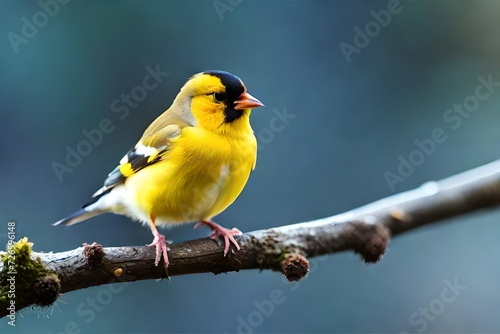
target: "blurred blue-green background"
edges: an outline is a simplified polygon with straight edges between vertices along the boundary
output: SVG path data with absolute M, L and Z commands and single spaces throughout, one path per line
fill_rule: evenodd
M 215 219 L 219 224 L 248 231 L 310 220 L 340 213 L 383 197 L 499 159 L 500 153 L 500 1 L 489 1 L 285 1 L 100 1 L 38 2 L 0 1 L 0 242 L 6 245 L 8 220 L 15 220 L 17 237 L 28 236 L 38 251 L 65 251 L 95 241 L 107 246 L 140 245 L 151 242 L 151 231 L 121 216 L 105 215 L 72 227 L 58 228 L 49 225 L 83 205 L 151 121 L 166 109 L 188 77 L 206 69 L 223 69 L 241 77 L 251 93 L 267 105 L 252 112 L 252 124 L 261 145 L 257 167 L 243 193 L 231 207 Z M 500 210 L 462 216 L 394 239 L 380 264 L 367 266 L 350 252 L 314 259 L 309 277 L 299 284 L 286 283 L 278 273 L 254 270 L 215 276 L 211 274 L 175 277 L 169 282 L 141 281 L 125 285 L 102 286 L 64 294 L 53 308 L 20 311 L 14 329 L 2 319 L 0 332 L 25 333 L 167 333 L 402 332 L 499 332 Z M 389 186 L 384 173 L 397 173 L 400 156 L 406 160 L 418 148 L 414 141 L 428 139 L 437 127 L 447 136 L 403 181 Z M 187 225 L 163 232 L 174 242 L 208 236 L 208 229 L 193 230 Z M 85 146 L 85 132 L 97 128 L 104 118 L 113 126 L 95 145 Z M 58 177 L 53 162 L 64 164 L 69 149 L 87 153 Z M 148 68 L 163 72 L 155 89 L 141 89 Z M 481 78 L 494 83 L 480 89 L 482 100 L 474 97 Z M 447 111 L 465 101 L 471 111 Z M 128 93 L 133 99 L 129 106 L 120 100 Z

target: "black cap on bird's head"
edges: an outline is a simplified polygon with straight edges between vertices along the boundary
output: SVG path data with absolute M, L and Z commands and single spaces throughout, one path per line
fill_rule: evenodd
M 237 119 L 242 115 L 244 110 L 264 106 L 261 102 L 246 92 L 246 88 L 241 80 L 236 76 L 228 72 L 216 70 L 211 70 L 203 73 L 217 77 L 218 77 L 225 88 L 225 92 L 221 93 L 215 94 L 215 98 L 219 101 L 225 103 L 226 107 L 224 113 L 225 122 L 229 123 Z

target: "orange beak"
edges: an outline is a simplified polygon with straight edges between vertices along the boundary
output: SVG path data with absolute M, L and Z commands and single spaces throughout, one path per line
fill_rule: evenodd
M 239 100 L 235 101 L 235 105 L 234 110 L 239 110 L 250 109 L 259 107 L 264 106 L 260 101 L 246 92 L 245 92 L 240 96 Z

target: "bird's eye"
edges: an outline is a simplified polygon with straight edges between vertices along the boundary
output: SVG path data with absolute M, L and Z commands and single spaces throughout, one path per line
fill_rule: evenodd
M 216 102 L 223 102 L 225 99 L 225 95 L 221 93 L 214 93 L 213 96 Z

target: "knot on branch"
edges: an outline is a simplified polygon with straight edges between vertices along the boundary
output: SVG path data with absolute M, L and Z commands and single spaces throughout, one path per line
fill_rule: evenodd
M 49 274 L 37 280 L 34 285 L 34 291 L 35 299 L 32 303 L 42 306 L 46 306 L 50 305 L 55 302 L 59 295 L 61 286 L 59 278 L 55 275 Z
M 86 259 L 89 266 L 93 267 L 101 263 L 105 255 L 102 245 L 99 244 L 95 242 L 91 243 L 90 245 L 86 243 L 83 244 L 83 253 Z
M 282 262 L 282 266 L 281 270 L 283 275 L 287 278 L 289 282 L 298 281 L 303 278 L 308 274 L 309 270 L 309 262 L 303 255 L 296 253 L 290 253 L 286 254 Z
M 375 263 L 380 260 L 384 253 L 390 240 L 390 232 L 384 225 L 378 224 L 368 223 L 364 221 L 355 221 L 350 224 L 353 229 L 354 243 L 353 247 L 355 251 L 361 255 L 366 263 Z

